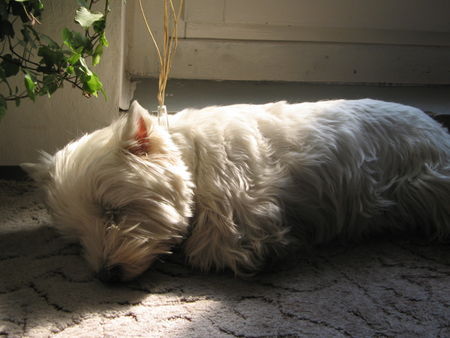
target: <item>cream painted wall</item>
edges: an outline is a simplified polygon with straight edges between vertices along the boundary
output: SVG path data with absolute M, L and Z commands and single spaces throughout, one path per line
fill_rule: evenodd
M 6 115 L 0 122 L 0 165 L 17 165 L 23 162 L 34 161 L 38 158 L 41 149 L 51 153 L 62 147 L 70 140 L 85 133 L 106 125 L 114 118 L 118 116 L 123 84 L 127 80 L 123 78 L 124 43 L 124 3 L 119 0 L 110 1 L 112 11 L 108 19 L 107 35 L 110 45 L 105 51 L 102 62 L 92 70 L 98 73 L 104 85 L 108 100 L 102 97 L 86 99 L 82 95 L 80 91 L 68 85 L 57 91 L 51 98 L 45 97 L 39 97 L 34 104 L 29 100 L 23 100 L 19 108 L 15 107 L 13 103 L 9 103 Z M 76 27 L 72 20 L 78 3 L 74 0 L 50 0 L 44 2 L 46 7 L 44 13 L 42 26 L 39 30 L 51 36 L 57 41 L 61 41 L 60 32 L 66 26 Z M 123 106 L 128 105 L 126 96 L 123 100 Z
M 179 33 L 180 38 L 171 76 L 175 78 L 229 80 L 268 80 L 322 82 L 428 84 L 450 84 L 450 0 L 442 0 L 240 0 L 186 0 Z M 134 77 L 156 76 L 158 69 L 154 49 L 147 35 L 136 1 L 130 1 L 127 10 L 130 24 L 128 30 L 130 56 L 127 60 L 127 71 Z M 162 1 L 144 1 L 145 7 L 151 24 L 157 34 L 160 23 Z

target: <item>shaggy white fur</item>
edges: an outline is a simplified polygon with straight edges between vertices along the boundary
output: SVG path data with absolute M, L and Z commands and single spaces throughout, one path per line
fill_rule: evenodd
M 72 142 L 53 156 L 45 155 L 40 163 L 23 165 L 45 187 L 47 204 L 62 232 L 81 240 L 87 260 L 103 281 L 130 280 L 145 271 L 159 254 L 167 253 L 184 239 L 184 250 L 190 264 L 203 270 L 229 268 L 237 274 L 251 273 L 261 268 L 268 259 L 281 255 L 291 247 L 302 248 L 339 237 L 353 238 L 383 230 L 418 230 L 438 239 L 448 238 L 450 231 L 450 137 L 446 130 L 418 109 L 398 104 L 365 99 L 352 101 L 342 100 L 294 104 L 280 102 L 261 105 L 237 105 L 184 110 L 170 117 L 168 132 L 135 101 L 129 113 L 107 127 Z

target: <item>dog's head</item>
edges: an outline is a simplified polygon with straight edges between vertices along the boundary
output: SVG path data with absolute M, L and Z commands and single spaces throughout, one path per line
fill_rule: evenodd
M 38 164 L 24 164 L 23 168 L 37 181 L 43 186 L 48 207 L 58 227 L 64 234 L 78 239 L 84 248 L 86 259 L 102 281 L 124 281 L 132 279 L 146 270 L 159 254 L 168 253 L 173 245 L 180 241 L 187 230 L 187 223 L 191 213 L 193 186 L 189 172 L 181 157 L 180 152 L 165 129 L 160 127 L 138 103 L 134 101 L 126 117 L 120 118 L 109 126 L 84 136 L 68 145 L 53 156 L 44 155 Z

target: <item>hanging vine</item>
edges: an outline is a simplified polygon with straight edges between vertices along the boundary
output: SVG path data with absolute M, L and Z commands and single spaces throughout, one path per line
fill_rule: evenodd
M 104 0 L 103 12 L 93 11 L 92 8 L 99 0 L 76 0 L 80 6 L 76 11 L 74 19 L 82 28 L 81 32 L 64 28 L 62 32 L 62 42 L 58 43 L 48 36 L 38 31 L 44 7 L 42 0 L 0 0 L 0 118 L 4 115 L 9 104 L 14 102 L 18 107 L 22 99 L 28 98 L 34 101 L 37 96 L 50 95 L 67 83 L 80 90 L 85 97 L 98 96 L 99 92 L 105 95 L 102 83 L 96 73 L 92 71 L 88 65 L 88 60 L 93 67 L 100 62 L 104 47 L 108 46 L 105 30 L 109 9 L 108 0 Z M 24 81 L 16 81 L 17 77 L 22 77 Z

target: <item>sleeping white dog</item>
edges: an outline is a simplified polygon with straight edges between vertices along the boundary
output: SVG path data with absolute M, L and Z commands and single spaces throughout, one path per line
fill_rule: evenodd
M 418 231 L 437 239 L 447 239 L 450 233 L 450 137 L 446 130 L 420 110 L 404 105 L 366 99 L 353 101 L 341 100 L 294 104 L 280 102 L 261 105 L 237 105 L 207 108 L 199 110 L 187 109 L 169 117 L 169 129 L 164 128 L 135 101 L 130 111 L 107 127 L 84 136 L 68 145 L 53 156 L 44 155 L 40 163 L 23 165 L 32 177 L 43 185 L 48 207 L 57 225 L 62 232 L 79 240 L 84 248 L 86 259 L 103 282 L 127 281 L 143 273 L 159 255 L 169 253 L 173 247 L 181 244 L 188 261 L 193 266 L 204 270 L 228 268 L 240 275 L 256 272 L 268 261 L 281 256 L 292 248 L 300 249 L 337 238 L 359 238 L 367 234 L 384 231 Z

